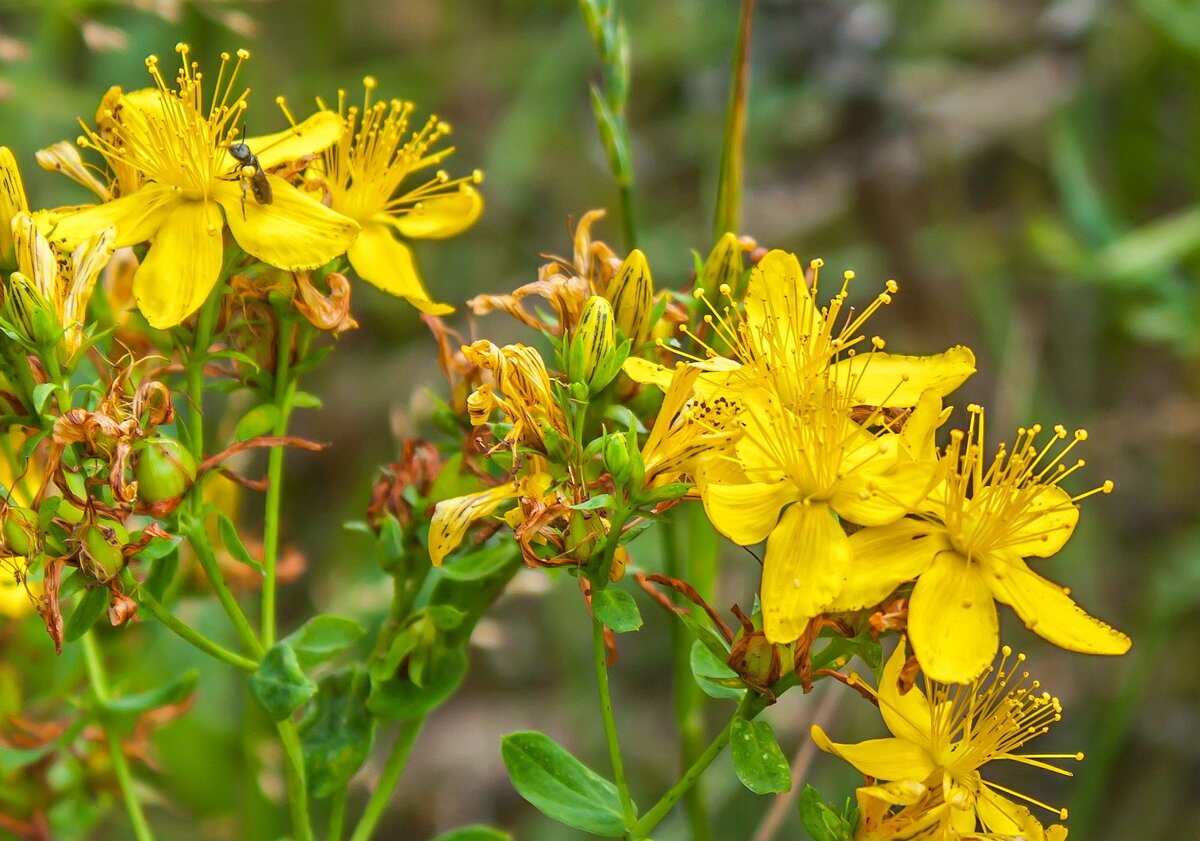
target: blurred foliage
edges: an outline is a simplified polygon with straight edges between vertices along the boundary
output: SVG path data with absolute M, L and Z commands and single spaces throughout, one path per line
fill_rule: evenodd
M 1090 750 L 1076 777 L 1038 793 L 1048 802 L 1070 806 L 1072 838 L 1171 839 L 1200 836 L 1193 782 L 1200 773 L 1200 675 L 1190 667 L 1200 646 L 1200 525 L 1196 512 L 1200 434 L 1200 8 L 1186 0 L 760 0 L 753 50 L 743 233 L 869 278 L 896 277 L 902 289 L 886 318 L 899 346 L 928 353 L 958 342 L 976 347 L 982 372 L 963 397 L 989 404 L 996 429 L 1036 419 L 1089 427 L 1090 477 L 1115 479 L 1118 492 L 1091 502 L 1079 534 L 1050 570 L 1085 564 L 1094 574 L 1076 593 L 1082 604 L 1134 635 L 1134 651 L 1122 660 L 1084 660 L 1042 647 L 1021 628 L 1009 632 L 1067 708 L 1047 750 Z M 200 58 L 244 44 L 255 53 L 246 77 L 257 93 L 251 135 L 283 124 L 270 99 L 283 92 L 295 108 L 375 75 L 381 94 L 410 98 L 454 123 L 457 168 L 482 167 L 488 208 L 481 224 L 451 247 L 417 253 L 431 288 L 444 301 L 531 281 L 541 253 L 566 251 L 568 218 L 618 201 L 590 110 L 596 59 L 574 0 L 291 0 L 287 2 L 0 0 L 0 141 L 18 153 L 34 200 L 45 205 L 85 200 L 66 180 L 33 171 L 33 150 L 75 134 L 109 85 L 143 86 L 140 58 L 186 39 Z M 566 600 L 530 600 L 546 579 L 540 574 L 516 586 L 478 633 L 473 668 L 463 693 L 429 723 L 383 836 L 416 840 L 471 821 L 495 822 L 527 840 L 569 838 L 526 806 L 509 787 L 500 759 L 500 735 L 536 725 L 592 759 L 603 757 L 599 722 L 583 725 L 571 716 L 589 694 L 586 619 Z M 332 529 L 330 517 L 359 519 L 377 465 L 393 458 L 393 435 L 421 432 L 430 402 L 422 390 L 439 387 L 431 342 L 412 313 L 360 284 L 354 307 L 363 326 L 308 387 L 326 402 L 298 433 L 334 443 L 332 454 L 291 456 L 287 538 L 308 557 L 308 575 L 282 591 L 283 622 L 317 609 L 383 615 L 388 597 L 364 537 Z M 687 279 L 691 248 L 707 252 L 737 4 L 718 0 L 624 2 L 633 73 L 626 110 L 636 174 L 639 241 L 667 286 Z M 193 710 L 160 730 L 156 746 L 164 806 L 154 816 L 170 838 L 271 838 L 283 831 L 263 803 L 281 797 L 282 781 L 268 774 L 262 714 L 232 702 L 235 679 L 153 625 L 124 634 L 124 655 L 152 685 L 162 662 L 194 664 L 206 689 Z M 667 621 L 646 604 L 647 627 L 625 638 L 614 678 L 621 727 L 630 729 L 634 791 L 657 791 L 674 778 L 675 745 L 667 743 Z M 77 686 L 82 667 L 67 656 L 57 661 L 36 619 L 0 625 L 0 712 L 55 713 L 43 699 Z M 725 760 L 708 778 L 718 837 L 745 837 L 767 802 L 743 791 Z M 790 696 L 769 717 L 787 750 L 803 744 L 812 707 Z M 749 601 L 756 569 L 732 550 L 719 602 Z M 855 776 L 837 763 L 816 763 L 811 781 L 827 794 L 851 791 Z M 83 816 L 64 816 L 79 837 L 119 838 L 122 816 L 112 815 L 91 835 Z M 498 319 L 472 328 L 500 341 L 512 327 Z M 365 799 L 382 759 L 360 774 L 357 796 Z M 794 807 L 777 838 L 803 838 Z M 661 826 L 662 841 L 684 837 L 677 818 Z M 848 697 L 834 714 L 854 719 L 857 705 Z M 658 548 L 643 540 L 632 549 L 652 557 Z

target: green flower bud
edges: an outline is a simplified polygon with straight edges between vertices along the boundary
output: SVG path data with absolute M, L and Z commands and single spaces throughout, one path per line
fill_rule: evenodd
M 10 506 L 4 516 L 2 532 L 5 550 L 12 556 L 29 556 L 36 546 L 38 530 L 38 518 L 36 512 L 26 508 L 15 506 Z
M 629 480 L 631 473 L 631 467 L 623 434 L 618 433 L 607 436 L 604 446 L 604 461 L 605 467 L 618 485 L 623 485 Z
M 614 313 L 611 306 L 607 300 L 599 296 L 592 296 L 586 302 L 579 322 L 569 343 L 567 357 L 567 375 L 572 382 L 585 384 L 591 393 L 599 392 L 615 377 L 623 360 L 618 361 L 618 350 L 615 339 Z
M 632 341 L 633 347 L 640 347 L 650 335 L 651 321 L 654 305 L 654 291 L 650 268 L 642 251 L 636 249 L 629 254 L 608 286 L 606 297 L 613 308 L 616 326 L 628 338 Z
M 716 244 L 704 264 L 696 285 L 696 290 L 703 290 L 704 295 L 715 305 L 721 295 L 728 295 L 736 299 L 740 298 L 743 291 L 742 280 L 745 273 L 741 246 L 736 235 L 732 233 L 725 233 Z
M 77 533 L 77 540 L 81 549 L 80 568 L 97 581 L 103 584 L 118 575 L 125 565 L 125 559 L 121 548 L 129 541 L 128 533 L 122 524 L 114 520 L 103 519 L 86 525 Z
M 188 491 L 194 482 L 196 470 L 195 460 L 188 450 L 172 439 L 161 438 L 139 442 L 134 449 L 134 471 L 138 484 L 138 498 L 145 502 L 154 503 L 178 499 Z
M 20 272 L 12 272 L 4 302 L 4 314 L 5 318 L 22 339 L 31 346 L 37 346 L 39 342 L 38 333 L 42 331 L 37 322 L 41 320 L 36 318 L 36 314 L 44 311 L 47 305 L 33 282 Z

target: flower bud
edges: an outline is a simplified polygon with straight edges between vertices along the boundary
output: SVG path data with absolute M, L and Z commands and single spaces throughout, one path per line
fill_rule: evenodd
M 578 324 L 570 341 L 567 354 L 567 375 L 572 382 L 585 384 L 591 393 L 600 392 L 616 375 L 620 366 L 615 338 L 614 319 L 612 307 L 607 300 L 599 296 L 592 296 L 586 302 Z
M 616 433 L 606 437 L 604 445 L 604 465 L 617 485 L 623 485 L 630 479 L 631 469 L 624 434 Z
M 128 542 L 128 533 L 120 523 L 114 520 L 102 519 L 86 525 L 77 534 L 77 540 L 81 549 L 80 568 L 97 581 L 103 584 L 118 575 L 125 565 L 125 559 L 121 548 Z
M 740 298 L 742 291 L 742 280 L 744 273 L 744 266 L 741 246 L 736 235 L 732 233 L 725 233 L 716 244 L 704 264 L 695 288 L 703 291 L 711 302 L 717 301 L 723 287 L 727 288 L 730 295 L 735 298 Z
M 21 272 L 12 272 L 4 302 L 4 317 L 23 340 L 31 346 L 42 346 L 41 334 L 45 332 L 47 315 L 45 311 L 47 305 L 42 296 L 32 281 Z
M 30 556 L 36 544 L 38 531 L 38 518 L 36 512 L 26 508 L 11 505 L 7 510 L 4 516 L 2 529 L 4 548 L 7 554 L 14 556 Z
M 189 451 L 173 439 L 160 438 L 140 442 L 135 448 L 134 472 L 138 483 L 138 498 L 144 502 L 152 504 L 181 498 L 191 487 L 195 479 L 196 467 L 195 460 Z
M 654 302 L 654 291 L 650 268 L 642 251 L 635 249 L 628 256 L 607 288 L 606 297 L 613 308 L 616 326 L 630 340 L 635 348 L 640 346 L 649 338 Z

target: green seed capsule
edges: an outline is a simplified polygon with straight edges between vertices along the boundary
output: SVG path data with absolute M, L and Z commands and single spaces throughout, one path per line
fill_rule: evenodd
M 79 543 L 82 549 L 81 568 L 99 582 L 104 583 L 110 580 L 120 573 L 126 563 L 121 549 L 128 540 L 128 534 L 124 526 L 113 520 L 101 520 L 85 526 L 78 534 Z
M 5 512 L 3 524 L 3 531 L 4 547 L 10 555 L 19 556 L 29 556 L 36 543 L 36 538 L 38 530 L 38 520 L 36 512 L 22 507 L 12 506 Z
M 143 502 L 154 503 L 181 498 L 189 489 L 195 480 L 196 466 L 193 456 L 176 441 L 169 439 L 155 439 L 139 443 L 135 449 L 135 463 L 134 470 L 138 485 L 138 496 Z

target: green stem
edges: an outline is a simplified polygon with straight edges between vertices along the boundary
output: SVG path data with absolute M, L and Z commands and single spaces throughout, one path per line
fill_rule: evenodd
M 182 639 L 213 658 L 240 669 L 251 672 L 255 671 L 259 665 L 257 661 L 243 656 L 227 649 L 180 620 L 144 588 L 139 587 L 131 572 L 127 569 L 122 572 L 122 579 L 130 591 L 134 593 L 139 605 L 145 607 L 156 619 Z
M 633 826 L 637 819 L 637 815 L 629 790 L 619 745 L 617 731 L 609 687 L 607 667 L 607 653 L 605 643 L 604 626 L 594 615 L 592 619 L 593 637 L 593 659 L 606 740 L 615 781 L 622 805 L 624 825 L 628 827 Z
M 670 624 L 673 659 L 673 680 L 675 721 L 680 741 L 680 763 L 682 768 L 692 767 L 704 751 L 704 722 L 702 694 L 692 675 L 690 656 L 693 638 L 681 621 L 675 621 Z M 703 587 L 691 578 L 687 556 L 681 550 L 676 529 L 678 524 L 668 521 L 661 524 L 665 573 L 670 577 L 687 579 L 707 598 L 711 598 L 711 587 Z M 705 841 L 713 836 L 703 787 L 698 781 L 686 792 L 685 807 L 693 841 Z
M 637 249 L 637 230 L 633 196 L 632 184 L 622 180 L 618 185 L 620 202 L 626 243 L 629 250 Z
M 757 716 L 765 706 L 765 702 L 760 696 L 748 691 L 731 719 L 675 785 L 671 787 L 653 807 L 648 811 L 630 828 L 629 837 L 635 841 L 646 838 L 671 809 L 696 783 L 729 742 L 733 720 L 739 716 L 751 719 Z
M 192 453 L 198 463 L 204 460 L 204 430 L 202 406 L 203 402 L 204 370 L 222 295 L 219 283 L 200 310 L 192 347 L 187 359 L 185 368 L 186 380 L 186 392 L 189 402 L 188 429 Z M 200 494 L 195 494 L 195 505 L 200 506 Z
M 746 107 L 748 98 L 750 41 L 756 0 L 742 0 L 738 33 L 731 66 L 731 88 L 726 117 L 724 140 L 718 187 L 717 203 L 714 221 L 714 238 L 718 239 L 726 232 L 738 232 L 744 165 L 744 150 L 746 123 Z
M 285 754 L 285 776 L 294 835 L 298 841 L 313 841 L 314 837 L 309 818 L 304 758 L 301 742 L 295 724 L 286 718 L 275 723 Z
M 180 524 L 185 535 L 208 579 L 222 607 L 225 611 L 240 639 L 253 657 L 261 659 L 265 649 L 256 636 L 255 632 L 225 581 L 203 525 L 199 519 L 182 519 Z
M 268 458 L 268 487 L 266 492 L 263 543 L 265 577 L 262 592 L 261 635 L 266 648 L 274 645 L 276 626 L 277 566 L 282 485 L 284 447 L 278 446 L 270 450 Z M 291 369 L 291 357 L 292 321 L 283 313 L 277 311 L 277 340 L 274 382 L 274 404 L 278 411 L 272 435 L 283 436 L 287 431 L 295 385 Z
M 102 720 L 102 725 L 108 741 L 113 770 L 122 794 L 128 816 L 137 841 L 154 841 L 154 836 L 149 826 L 136 793 L 128 761 L 123 752 L 119 736 Z M 102 660 L 93 634 L 89 631 L 82 639 L 85 664 L 93 692 L 101 707 L 105 707 L 110 697 Z
M 348 789 L 342 789 L 335 792 L 332 797 L 327 836 L 327 841 L 341 841 L 344 828 Z
M 386 808 L 399 781 L 425 719 L 423 716 L 402 723 L 397 739 L 378 782 L 352 834 L 350 841 L 369 841 Z

